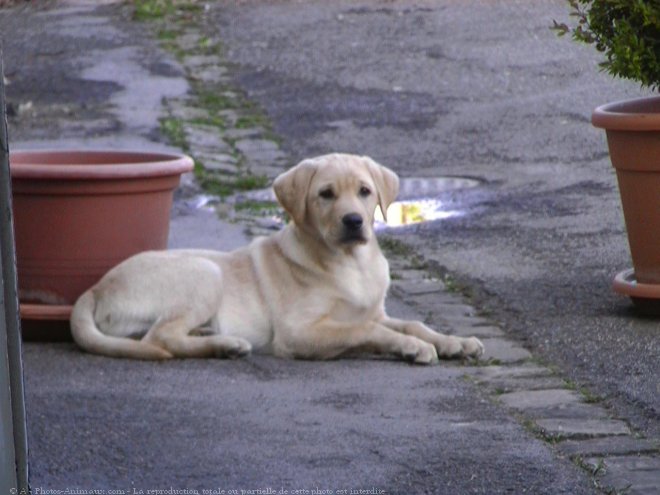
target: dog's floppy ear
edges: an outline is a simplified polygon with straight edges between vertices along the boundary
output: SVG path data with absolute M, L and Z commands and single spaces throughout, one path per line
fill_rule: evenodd
M 379 164 L 369 157 L 364 157 L 365 161 L 377 188 L 378 198 L 378 203 L 384 219 L 387 220 L 387 210 L 389 206 L 397 197 L 399 190 L 399 180 L 397 175 L 389 169 Z
M 273 185 L 274 192 L 279 202 L 297 225 L 303 225 L 305 216 L 307 202 L 306 197 L 313 177 L 317 169 L 318 165 L 315 161 L 309 159 L 301 162 L 276 178 Z

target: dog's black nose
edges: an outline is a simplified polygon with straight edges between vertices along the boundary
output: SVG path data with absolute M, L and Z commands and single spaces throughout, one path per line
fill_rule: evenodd
M 360 214 L 355 213 L 351 213 L 346 215 L 342 218 L 342 222 L 346 229 L 352 231 L 357 231 L 362 227 L 363 223 L 363 219 Z

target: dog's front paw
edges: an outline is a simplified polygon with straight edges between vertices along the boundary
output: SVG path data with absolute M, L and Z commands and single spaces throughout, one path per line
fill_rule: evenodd
M 433 345 L 413 337 L 408 339 L 402 350 L 402 355 L 403 359 L 409 362 L 417 364 L 431 364 L 438 361 L 438 354 L 435 347 Z
M 477 358 L 484 354 L 485 348 L 482 342 L 477 338 L 473 337 L 462 339 L 462 357 L 470 357 Z
M 450 358 L 463 358 L 470 357 L 477 358 L 482 355 L 484 351 L 484 347 L 481 341 L 475 337 L 466 338 L 450 336 L 444 336 L 436 345 L 439 357 Z

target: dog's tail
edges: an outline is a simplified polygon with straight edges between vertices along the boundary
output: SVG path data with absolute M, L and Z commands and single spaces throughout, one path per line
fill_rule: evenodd
M 73 307 L 70 319 L 71 332 L 74 340 L 80 347 L 88 352 L 114 357 L 120 357 L 151 360 L 172 358 L 171 354 L 164 349 L 145 342 L 128 338 L 110 336 L 102 333 L 95 323 L 94 316 L 96 301 L 91 289 L 81 295 Z

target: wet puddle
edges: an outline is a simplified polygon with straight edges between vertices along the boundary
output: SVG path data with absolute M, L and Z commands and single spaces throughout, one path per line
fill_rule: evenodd
M 460 177 L 437 177 L 435 178 L 407 178 L 401 179 L 398 200 L 390 205 L 387 211 L 387 222 L 385 222 L 379 208 L 376 212 L 376 227 L 397 227 L 419 223 L 450 218 L 463 215 L 465 212 L 450 206 L 439 197 L 448 192 L 477 187 L 482 183 L 476 179 Z
M 440 198 L 447 193 L 476 187 L 482 185 L 481 181 L 475 179 L 462 177 L 437 177 L 433 178 L 401 178 L 398 200 L 390 205 L 387 212 L 387 222 L 385 222 L 379 208 L 376 212 L 376 228 L 397 227 L 419 223 L 456 217 L 465 214 L 461 210 L 450 206 Z M 272 188 L 238 194 L 234 198 L 237 209 L 243 208 L 256 210 L 263 209 L 268 216 L 277 202 Z M 193 207 L 213 210 L 217 205 L 217 197 L 201 195 L 193 199 Z M 278 223 L 284 223 L 284 216 L 276 215 L 270 219 Z
M 396 227 L 459 216 L 463 213 L 459 210 L 454 210 L 446 209 L 441 201 L 436 199 L 422 199 L 420 200 L 398 201 L 390 205 L 387 211 L 387 222 L 378 208 L 375 214 L 376 227 Z
M 195 196 L 185 202 L 189 205 L 188 206 L 194 209 L 201 210 L 211 211 L 211 212 L 215 211 L 217 206 L 220 202 L 220 199 L 216 196 L 204 194 L 200 194 Z

